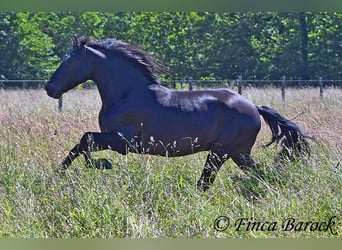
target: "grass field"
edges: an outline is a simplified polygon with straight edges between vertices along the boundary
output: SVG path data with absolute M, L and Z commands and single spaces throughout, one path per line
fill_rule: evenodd
M 342 233 L 342 93 L 341 89 L 326 89 L 322 101 L 317 89 L 286 90 L 286 103 L 282 103 L 280 89 L 244 89 L 243 94 L 256 104 L 273 107 L 286 117 L 294 119 L 308 135 L 313 136 L 311 158 L 275 166 L 273 160 L 278 150 L 274 146 L 266 149 L 261 146 L 271 138 L 270 130 L 264 124 L 253 150 L 254 159 L 261 164 L 261 177 L 252 173 L 246 175 L 229 160 L 220 171 L 213 187 L 204 194 L 194 189 L 202 170 L 206 154 L 201 153 L 179 158 L 167 158 L 133 154 L 122 156 L 114 152 L 95 152 L 94 157 L 106 157 L 114 164 L 114 169 L 104 171 L 86 168 L 82 158 L 76 160 L 64 175 L 57 173 L 56 168 L 85 131 L 98 131 L 97 118 L 100 107 L 100 100 L 96 90 L 79 90 L 65 94 L 63 112 L 58 113 L 56 100 L 49 98 L 43 90 L 17 91 L 12 90 L 0 91 L 0 237 L 56 237 L 60 238 L 77 237 L 190 237 L 220 238 L 233 237 L 263 238 L 286 237 L 294 238 L 313 237 L 341 237 Z M 226 226 L 226 219 L 230 220 L 230 226 Z

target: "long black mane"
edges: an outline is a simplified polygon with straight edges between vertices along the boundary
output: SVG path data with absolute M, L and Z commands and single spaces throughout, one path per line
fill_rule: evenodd
M 143 74 L 151 80 L 158 84 L 160 84 L 158 73 L 166 73 L 167 71 L 165 66 L 158 60 L 145 51 L 131 44 L 118 40 L 114 38 L 107 38 L 103 40 L 99 40 L 89 37 L 81 37 L 78 39 L 81 46 L 85 45 L 92 48 L 99 50 L 103 50 L 112 52 L 122 56 L 130 60 L 131 62 L 135 63 L 137 67 L 141 70 Z

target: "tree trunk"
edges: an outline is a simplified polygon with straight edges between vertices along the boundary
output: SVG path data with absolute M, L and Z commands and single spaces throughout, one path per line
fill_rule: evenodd
M 300 12 L 298 15 L 299 22 L 300 28 L 300 43 L 301 59 L 300 74 L 302 78 L 307 80 L 310 79 L 308 63 L 308 35 L 307 28 L 306 15 L 304 12 Z

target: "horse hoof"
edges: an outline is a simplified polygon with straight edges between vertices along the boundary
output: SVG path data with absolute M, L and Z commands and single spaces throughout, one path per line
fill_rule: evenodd
M 197 183 L 196 189 L 199 191 L 204 192 L 206 192 L 210 187 L 210 185 L 209 184 L 204 182 L 205 181 L 199 180 Z
M 95 162 L 95 167 L 98 169 L 113 169 L 113 166 L 112 165 L 107 159 L 103 158 L 101 159 L 97 159 Z

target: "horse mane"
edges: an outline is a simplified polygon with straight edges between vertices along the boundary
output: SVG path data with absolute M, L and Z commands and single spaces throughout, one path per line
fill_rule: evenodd
M 107 38 L 103 40 L 98 40 L 91 37 L 82 37 L 78 39 L 80 46 L 85 46 L 91 47 L 95 49 L 99 49 L 116 53 L 128 59 L 132 62 L 135 63 L 145 76 L 154 81 L 155 83 L 160 84 L 160 81 L 157 73 L 166 73 L 167 71 L 165 67 L 162 63 L 152 56 L 147 52 L 129 43 L 118 40 L 114 38 Z

